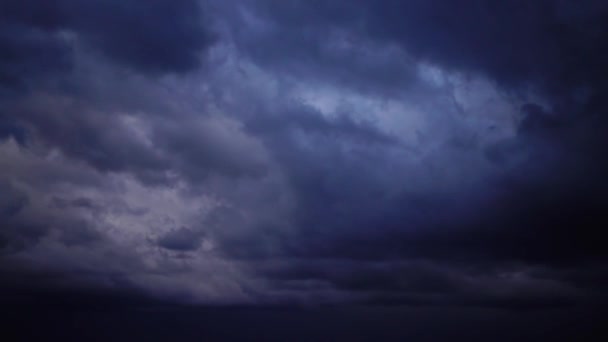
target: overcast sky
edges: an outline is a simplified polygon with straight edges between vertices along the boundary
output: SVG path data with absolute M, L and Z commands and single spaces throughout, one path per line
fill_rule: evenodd
M 150 298 L 176 304 L 270 306 L 364 305 L 433 308 L 440 307 L 539 310 L 585 310 L 604 305 L 608 296 L 608 249 L 601 233 L 607 225 L 608 63 L 608 2 L 600 0 L 481 1 L 477 0 L 233 0 L 0 0 L 0 301 L 27 303 L 44 293 L 110 293 L 121 298 Z

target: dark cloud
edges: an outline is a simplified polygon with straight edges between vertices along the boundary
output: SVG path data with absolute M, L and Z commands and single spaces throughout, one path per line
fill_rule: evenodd
M 3 32 L 10 40 L 1 40 L 6 61 L 13 60 L 26 68 L 38 67 L 43 70 L 52 68 L 57 54 L 62 60 L 64 55 L 69 55 L 69 43 L 59 37 L 62 32 L 73 33 L 86 44 L 111 59 L 139 71 L 156 73 L 173 72 L 184 72 L 200 66 L 201 52 L 210 45 L 212 40 L 204 19 L 198 2 L 189 0 L 176 3 L 161 0 L 157 1 L 88 1 L 68 0 L 50 3 L 43 1 L 30 0 L 26 1 L 5 1 L 2 5 Z M 11 77 L 21 77 L 21 73 L 13 68 L 18 74 Z M 20 32 L 9 32 L 17 28 Z
M 185 227 L 173 230 L 160 237 L 157 242 L 158 245 L 166 249 L 178 251 L 193 251 L 198 249 L 201 245 L 204 234 Z
M 125 64 L 144 71 L 157 72 L 175 71 L 180 72 L 189 71 L 200 65 L 201 52 L 210 45 L 212 40 L 201 13 L 199 2 L 193 0 L 174 2 L 157 0 L 145 2 L 101 1 L 86 3 L 78 2 L 74 5 L 73 23 L 89 41 L 91 45 L 99 49 L 109 57 Z
M 369 125 L 353 126 L 353 122 L 328 119 L 293 104 L 279 112 L 285 115 L 269 120 L 251 120 L 249 129 L 264 139 L 275 157 L 281 164 L 298 203 L 289 226 L 274 226 L 261 222 L 253 231 L 237 236 L 220 236 L 224 253 L 239 260 L 288 260 L 283 268 L 261 272 L 279 289 L 304 293 L 331 289 L 344 293 L 356 293 L 364 302 L 386 305 L 442 305 L 496 307 L 515 309 L 543 309 L 566 306 L 588 305 L 591 295 L 574 289 L 583 285 L 575 281 L 564 281 L 569 267 L 590 262 L 602 262 L 607 256 L 601 239 L 606 183 L 603 179 L 605 168 L 601 158 L 579 134 L 589 131 L 584 120 L 555 116 L 537 105 L 527 104 L 521 110 L 523 118 L 512 141 L 502 141 L 488 148 L 502 150 L 505 160 L 486 160 L 472 166 L 471 172 L 487 163 L 496 163 L 488 175 L 481 174 L 470 188 L 455 184 L 423 164 L 416 164 L 411 168 L 395 162 L 396 156 L 408 155 L 401 146 Z M 553 273 L 546 281 L 533 275 L 525 276 L 527 284 L 510 284 L 514 287 L 502 290 L 501 286 L 509 286 L 510 280 L 502 278 L 501 273 L 516 272 L 530 267 L 544 267 Z M 398 266 L 406 260 L 422 260 L 435 266 L 420 269 Z M 600 279 L 605 276 L 605 270 L 595 268 L 590 273 Z M 369 262 L 381 262 L 381 268 L 363 266 Z M 458 169 L 461 165 L 446 164 L 447 168 Z
M 172 182 L 176 174 L 193 182 L 199 182 L 211 176 L 242 177 L 258 177 L 264 174 L 267 162 L 264 153 L 250 137 L 240 128 L 238 123 L 222 117 L 195 117 L 172 112 L 190 123 L 172 122 L 165 115 L 145 112 L 131 115 L 131 122 L 127 121 L 121 112 L 116 112 L 115 105 L 107 103 L 101 107 L 97 105 L 97 101 L 79 93 L 60 92 L 47 94 L 37 94 L 12 102 L 4 107 L 7 113 L 4 126 L 6 139 L 11 137 L 22 145 L 26 145 L 28 139 L 60 149 L 67 157 L 82 161 L 91 167 L 103 173 L 129 173 L 148 184 L 164 184 Z M 136 109 L 140 111 L 142 104 L 138 102 Z
M 116 117 L 100 110 L 112 106 L 113 100 L 104 97 L 103 104 L 86 102 L 101 98 L 100 89 L 92 90 L 90 77 L 84 82 L 76 71 L 78 54 L 86 55 L 86 59 L 96 59 L 99 54 L 104 56 L 110 70 L 116 71 L 117 66 L 124 66 L 139 73 L 158 75 L 169 73 L 181 74 L 200 68 L 203 55 L 213 40 L 199 2 L 190 0 L 177 3 L 165 1 L 89 1 L 67 0 L 50 3 L 36 0 L 18 1 L 8 0 L 0 4 L 0 115 L 0 139 L 11 137 L 23 146 L 29 138 L 60 147 L 68 156 L 85 160 L 94 167 L 107 172 L 134 171 L 149 182 L 166 182 L 166 161 L 134 139 L 132 135 Z M 38 102 L 26 96 L 36 92 L 47 93 L 45 103 L 29 106 Z M 97 82 L 103 72 L 96 67 L 85 71 L 87 73 L 98 73 Z
M 144 143 L 136 139 L 131 131 L 116 118 L 107 113 L 96 112 L 86 104 L 73 103 L 64 106 L 60 103 L 51 103 L 56 108 L 48 109 L 37 107 L 21 112 L 21 119 L 30 122 L 30 129 L 39 137 L 50 144 L 60 147 L 67 155 L 87 162 L 97 169 L 106 172 L 118 172 L 127 170 L 136 173 L 141 171 L 142 178 L 157 179 L 162 179 L 162 172 L 166 167 L 163 157 L 146 147 Z M 52 115 L 52 110 L 56 113 L 62 115 Z
M 393 171 L 388 167 L 393 157 L 385 148 L 351 145 L 345 152 L 341 147 L 342 141 L 315 139 L 323 148 L 323 152 L 307 149 L 294 140 L 282 140 L 274 145 L 286 169 L 299 202 L 294 230 L 269 254 L 310 258 L 341 258 L 355 260 L 401 260 L 411 258 L 466 261 L 474 265 L 523 263 L 557 265 L 588 260 L 604 260 L 607 256 L 601 238 L 601 227 L 606 223 L 602 213 L 606 210 L 603 196 L 607 189 L 603 175 L 606 170 L 600 155 L 584 150 L 585 154 L 563 154 L 568 147 L 580 152 L 580 142 L 571 143 L 562 139 L 563 132 L 552 131 L 553 123 L 544 125 L 537 128 L 522 128 L 515 148 L 525 153 L 523 160 L 511 169 L 502 169 L 486 180 L 474 183 L 477 188 L 443 192 L 434 187 L 451 185 L 440 178 L 431 177 L 431 189 L 425 188 L 424 184 L 405 185 L 398 179 L 399 171 Z M 408 173 L 418 181 L 426 181 L 424 177 Z M 235 252 L 242 256 L 243 248 L 234 248 Z M 514 152 L 506 152 L 511 158 Z
M 58 233 L 58 242 L 68 247 L 73 246 L 84 246 L 103 240 L 103 235 L 88 222 L 69 211 L 67 206 L 62 207 L 63 211 L 59 217 L 53 217 L 52 210 L 60 207 L 50 205 L 46 208 L 38 208 L 24 191 L 20 190 L 10 183 L 0 183 L 0 218 L 2 222 L 0 236 L 4 243 L 0 248 L 2 252 L 10 255 L 16 251 L 21 251 L 39 243 L 41 239 L 53 233 Z M 77 206 L 82 204 L 76 199 L 72 204 Z
M 315 136 L 309 130 L 307 145 L 295 138 L 275 135 L 269 145 L 275 152 L 286 171 L 299 203 L 296 213 L 295 233 L 278 242 L 271 254 L 292 256 L 367 259 L 437 258 L 441 259 L 462 258 L 472 263 L 497 262 L 549 263 L 574 262 L 606 257 L 600 241 L 606 183 L 604 158 L 595 148 L 601 144 L 606 127 L 602 119 L 589 118 L 606 110 L 597 97 L 605 91 L 606 22 L 607 8 L 599 1 L 588 1 L 575 4 L 559 1 L 523 2 L 384 1 L 332 2 L 310 1 L 262 2 L 248 8 L 260 21 L 253 24 L 253 32 L 243 32 L 243 48 L 268 69 L 340 79 L 343 67 L 355 74 L 363 69 L 351 65 L 362 55 L 356 53 L 334 68 L 332 50 L 322 47 L 350 37 L 364 47 L 367 40 L 400 46 L 404 53 L 401 61 L 430 63 L 448 71 L 485 76 L 508 91 L 524 95 L 530 88 L 548 98 L 550 109 L 534 104 L 523 105 L 517 137 L 488 147 L 488 157 L 502 167 L 487 180 L 476 184 L 481 188 L 442 193 L 441 186 L 450 186 L 437 179 L 431 189 L 405 186 L 407 174 L 399 181 L 385 181 L 400 176 L 388 167 L 394 157 L 387 149 L 347 143 L 347 138 L 337 139 Z M 393 84 L 375 73 L 371 76 L 362 76 L 368 83 Z M 384 63 L 399 80 L 407 79 L 399 67 Z M 255 120 L 253 124 L 278 133 L 277 127 Z M 289 115 L 290 125 L 297 125 L 300 115 Z M 367 143 L 375 140 L 369 136 L 361 139 Z M 360 57 L 373 64 L 374 57 Z M 387 184 L 399 184 L 397 190 Z M 477 209 L 463 210 L 464 205 Z
M 23 208 L 28 202 L 28 198 L 26 194 L 20 191 L 13 186 L 9 183 L 5 182 L 0 182 L 0 214 L 3 217 L 11 217 L 17 215 Z
M 602 1 L 406 1 L 274 1 L 224 2 L 209 0 L 219 40 L 212 38 L 210 22 L 199 1 L 28 1 L 4 1 L 0 8 L 0 243 L 0 273 L 16 271 L 24 285 L 32 282 L 28 275 L 49 271 L 53 276 L 38 278 L 33 297 L 47 298 L 38 288 L 103 289 L 129 290 L 127 297 L 150 293 L 162 298 L 196 303 L 329 304 L 451 310 L 517 310 L 524 315 L 594 309 L 606 303 L 607 252 L 602 233 L 606 223 L 606 109 L 607 6 Z M 215 43 L 212 67 L 200 73 L 203 54 Z M 163 74 L 180 74 L 176 77 L 148 77 Z
M 35 241 L 46 234 L 48 228 L 44 225 L 31 222 L 23 219 L 23 212 L 29 204 L 30 200 L 27 194 L 8 182 L 4 181 L 0 183 L 0 222 L 2 220 L 0 234 L 0 251 L 5 252 L 8 250 L 20 249 L 25 245 Z
M 7 120 L 2 120 L 4 121 L 0 121 L 0 139 L 4 140 L 8 138 L 12 138 L 20 144 L 25 144 L 26 132 L 25 128 L 21 127 L 18 125 Z
M 362 144 L 379 145 L 391 145 L 399 143 L 397 138 L 393 137 L 374 126 L 374 122 L 366 122 L 365 119 L 359 120 L 349 117 L 347 113 L 340 113 L 334 118 L 325 117 L 319 110 L 303 103 L 296 102 L 285 104 L 277 104 L 272 113 L 252 118 L 246 122 L 249 130 L 267 139 L 285 139 L 289 140 L 291 136 L 301 133 L 309 139 L 327 140 L 333 142 L 344 140 L 349 143 L 353 142 Z
M 0 85 L 4 87 L 26 87 L 28 83 L 35 82 L 58 73 L 68 71 L 72 61 L 70 56 L 71 48 L 67 42 L 59 36 L 37 28 L 10 24 L 2 21 L 2 32 L 0 36 L 0 46 L 3 52 L 0 56 Z M 0 89 L 0 94 L 4 93 L 5 89 Z
M 353 30 L 357 25 L 357 18 L 352 15 L 352 4 L 339 2 L 326 3 L 318 2 L 289 1 L 280 4 L 266 1 L 230 7 L 229 15 L 237 23 L 230 28 L 241 52 L 254 60 L 258 65 L 278 71 L 282 76 L 294 76 L 298 79 L 335 83 L 342 87 L 359 91 L 379 93 L 391 96 L 399 96 L 416 81 L 414 61 L 397 48 L 381 44 L 367 36 Z
M 217 175 L 235 177 L 257 177 L 263 175 L 266 167 L 263 152 L 256 146 L 257 142 L 246 135 L 236 123 L 220 117 L 204 121 L 194 120 L 184 126 L 184 122 L 178 123 L 162 122 L 154 134 L 153 138 L 158 147 L 164 149 L 176 167 L 181 170 L 186 178 L 195 181 L 204 179 L 211 175 Z
M 53 200 L 53 204 L 59 208 L 63 209 L 71 207 L 83 208 L 93 210 L 97 209 L 97 205 L 90 199 L 85 197 L 81 197 L 72 199 L 61 198 L 56 196 Z
M 586 91 L 595 92 L 598 85 L 605 86 L 603 79 L 607 71 L 603 62 L 608 52 L 605 44 L 607 31 L 606 20 L 608 9 L 602 1 L 591 0 L 575 3 L 553 0 L 530 2 L 525 1 L 503 2 L 499 1 L 481 2 L 475 0 L 458 2 L 440 0 L 399 2 L 390 0 L 382 1 L 301 1 L 296 0 L 279 3 L 264 1 L 251 7 L 251 12 L 258 14 L 263 22 L 259 29 L 261 38 L 246 34 L 245 49 L 264 62 L 269 62 L 273 68 L 284 60 L 300 63 L 307 68 L 321 68 L 334 58 L 332 51 L 341 51 L 339 45 L 334 49 L 322 49 L 324 45 L 331 44 L 332 32 L 340 32 L 344 41 L 355 41 L 355 46 L 362 46 L 365 40 L 395 44 L 403 49 L 412 61 L 425 61 L 453 71 L 468 73 L 482 73 L 516 93 L 528 86 L 553 97 L 557 105 L 571 105 Z M 393 62 L 381 62 L 382 68 L 363 75 L 358 84 L 378 83 L 380 87 L 391 83 L 390 78 L 395 77 L 401 82 L 407 78 L 407 68 L 400 68 Z M 329 65 L 325 74 L 340 77 L 342 67 L 348 67 L 348 74 L 354 75 L 357 70 L 367 70 L 356 66 L 359 57 L 368 64 L 383 58 L 363 57 L 365 53 L 351 51 L 340 57 L 336 67 Z M 261 48 L 266 42 L 273 47 Z M 402 56 L 399 64 L 408 59 Z M 369 47 L 374 52 L 379 48 Z M 386 66 L 386 72 L 379 71 Z

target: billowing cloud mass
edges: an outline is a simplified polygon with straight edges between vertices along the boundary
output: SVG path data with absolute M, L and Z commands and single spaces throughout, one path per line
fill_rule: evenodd
M 169 303 L 204 305 L 346 305 L 507 310 L 599 310 L 608 298 L 608 251 L 602 231 L 607 224 L 608 165 L 603 147 L 607 146 L 608 3 L 604 1 L 350 0 L 155 1 L 131 0 L 0 0 L 0 299 L 16 304 L 53 293 L 111 294 L 135 306 L 142 297 Z

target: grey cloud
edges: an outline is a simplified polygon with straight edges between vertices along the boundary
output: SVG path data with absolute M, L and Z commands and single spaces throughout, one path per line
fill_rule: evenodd
M 367 2 L 317 2 L 293 1 L 274 3 L 263 1 L 251 7 L 252 14 L 258 15 L 260 36 L 250 35 L 244 47 L 260 64 L 276 68 L 278 55 L 307 69 L 322 65 L 329 56 L 319 52 L 318 47 L 328 40 L 327 32 L 342 30 L 348 36 L 378 39 L 387 44 L 397 44 L 416 61 L 430 62 L 450 71 L 485 75 L 508 91 L 523 92 L 524 87 L 531 86 L 553 101 L 551 109 L 542 109 L 537 105 L 523 106 L 524 118 L 519 127 L 519 137 L 507 148 L 490 149 L 490 158 L 509 162 L 503 169 L 487 176 L 489 180 L 476 184 L 481 190 L 465 190 L 444 196 L 439 189 L 444 184 L 435 178 L 433 188 L 439 195 L 425 194 L 426 209 L 416 206 L 416 191 L 398 188 L 396 197 L 385 199 L 385 183 L 378 180 L 369 164 L 387 173 L 386 178 L 399 177 L 378 161 L 392 156 L 381 148 L 357 160 L 352 152 L 341 154 L 339 147 L 345 142 L 311 138 L 310 143 L 317 147 L 310 150 L 299 146 L 297 141 L 285 135 L 268 144 L 274 150 L 290 178 L 299 200 L 298 215 L 304 221 L 296 223 L 297 237 L 276 248 L 283 253 L 301 255 L 337 251 L 352 238 L 348 257 L 356 257 L 358 253 L 391 257 L 444 254 L 478 258 L 484 255 L 525 260 L 551 262 L 552 258 L 589 257 L 601 254 L 597 241 L 599 229 L 592 221 L 598 219 L 605 182 L 600 175 L 606 166 L 590 145 L 601 144 L 604 125 L 599 118 L 593 121 L 598 128 L 589 131 L 580 127 L 594 124 L 586 120 L 591 102 L 596 114 L 606 109 L 596 100 L 579 100 L 579 87 L 590 87 L 592 93 L 601 94 L 605 88 L 597 76 L 605 73 L 605 68 L 598 64 L 606 52 L 602 38 L 606 31 L 602 19 L 607 9 L 595 0 L 579 5 L 575 15 L 568 14 L 560 1 L 498 3 L 434 1 L 401 3 L 389 1 Z M 481 206 L 478 212 L 462 216 L 450 207 L 469 198 L 474 199 L 470 206 Z M 478 202 L 484 192 L 497 201 L 495 210 L 484 211 L 486 207 Z M 329 67 L 326 76 L 339 78 L 340 68 Z M 592 177 L 586 181 L 580 179 L 587 169 L 594 169 Z M 567 247 L 568 236 L 582 248 L 571 249 Z M 276 44 L 274 49 L 261 49 L 266 39 Z M 405 184 L 410 170 L 402 169 Z M 583 131 L 588 132 L 593 138 L 578 136 Z M 419 191 L 433 193 L 431 189 L 414 187 Z M 525 233 L 542 229 L 543 234 Z M 559 211 L 572 213 L 567 219 Z M 585 211 L 595 219 L 585 219 Z M 398 232 L 381 238 L 388 231 Z M 520 153 L 522 158 L 509 158 Z M 591 191 L 591 184 L 599 189 Z M 542 204 L 550 198 L 550 204 Z
M 319 2 L 311 3 L 296 1 L 290 1 L 279 4 L 266 1 L 253 3 L 242 3 L 233 7 L 228 6 L 227 15 L 235 23 L 230 28 L 239 50 L 261 66 L 275 71 L 284 76 L 292 76 L 300 80 L 305 79 L 310 81 L 331 82 L 348 89 L 392 96 L 399 96 L 417 80 L 415 62 L 396 47 L 379 43 L 350 29 L 357 26 L 346 7 L 340 2 L 323 3 Z
M 63 105 L 60 98 L 56 103 L 54 98 L 47 98 L 51 108 L 45 108 L 45 99 L 41 99 L 42 103 L 22 112 L 22 118 L 28 122 L 36 135 L 52 145 L 60 147 L 68 156 L 87 161 L 92 166 L 102 171 L 142 171 L 142 179 L 148 174 L 161 173 L 165 168 L 163 157 L 154 152 L 133 136 L 132 132 L 114 116 L 110 113 L 97 113 L 94 108 L 90 108 L 86 104 Z M 33 99 L 28 105 L 32 104 L 37 100 Z M 66 101 L 73 101 L 69 97 Z M 162 174 L 158 178 L 162 178 Z
M 69 158 L 83 161 L 98 171 L 105 173 L 129 173 L 150 184 L 166 184 L 174 181 L 175 175 L 196 183 L 206 179 L 210 176 L 231 177 L 260 177 L 265 173 L 268 161 L 263 147 L 245 132 L 234 119 L 208 115 L 203 111 L 199 118 L 196 114 L 180 113 L 169 107 L 160 112 L 136 112 L 130 116 L 135 121 L 131 124 L 121 111 L 120 100 L 110 96 L 104 107 L 98 106 L 95 99 L 75 93 L 59 91 L 46 92 L 36 93 L 15 100 L 5 106 L 7 117 L 6 134 L 25 144 L 30 140 L 34 144 L 44 143 L 59 149 Z M 169 115 L 177 116 L 189 124 L 170 122 Z M 156 98 L 156 103 L 161 107 L 172 99 Z M 130 84 L 125 90 L 134 92 L 133 97 L 141 96 Z M 143 98 L 135 101 L 148 101 Z M 117 104 L 110 104 L 116 100 Z
M 157 242 L 158 245 L 166 249 L 178 251 L 194 251 L 200 248 L 204 234 L 188 228 L 182 227 L 171 231 L 160 237 Z
M 295 50 L 293 59 L 311 67 L 322 65 L 328 54 L 318 52 L 318 46 L 329 39 L 327 32 L 346 32 L 345 36 L 387 44 L 397 44 L 415 61 L 426 61 L 457 72 L 484 74 L 518 94 L 520 87 L 531 86 L 551 97 L 560 105 L 570 106 L 577 101 L 572 90 L 590 87 L 594 93 L 598 85 L 603 87 L 600 75 L 606 72 L 602 62 L 608 51 L 603 43 L 606 32 L 605 20 L 607 8 L 601 1 L 590 0 L 574 4 L 564 1 L 550 0 L 531 3 L 526 1 L 502 2 L 498 1 L 481 3 L 475 0 L 460 2 L 438 0 L 398 2 L 394 1 L 304 1 L 295 0 L 278 3 L 269 1 L 258 2 L 250 11 L 261 18 L 261 38 L 247 35 L 248 49 L 262 61 L 273 61 L 272 52 L 281 56 L 290 56 Z M 400 68 L 391 65 L 385 74 L 400 75 L 399 80 L 407 79 Z M 258 43 L 264 45 L 264 37 L 276 44 L 273 48 L 258 49 Z M 349 54 L 340 65 L 349 65 L 358 55 Z M 377 79 L 377 71 L 359 82 L 364 84 Z M 331 75 L 339 75 L 340 66 L 326 70 Z M 285 47 L 290 52 L 280 53 Z M 379 84 L 386 84 L 388 80 L 382 80 Z
M 87 44 L 111 59 L 140 71 L 156 73 L 171 72 L 184 72 L 199 66 L 200 53 L 212 43 L 211 34 L 203 23 L 202 10 L 197 1 L 181 1 L 177 3 L 164 1 L 88 1 L 68 0 L 50 3 L 43 1 L 30 0 L 26 1 L 7 1 L 2 4 L 2 19 L 10 26 L 23 26 L 34 32 L 38 31 L 51 37 L 61 31 L 71 31 L 81 36 Z M 9 49 L 15 53 L 24 53 L 28 56 L 36 56 L 23 49 Z M 33 46 L 47 54 L 49 49 L 43 49 L 44 45 L 38 44 Z M 54 42 L 50 39 L 42 43 Z M 24 39 L 22 33 L 18 39 Z
M 96 67 L 82 70 L 82 57 L 99 63 L 97 52 L 106 57 L 106 68 L 116 74 L 121 64 L 137 72 L 156 75 L 176 72 L 180 74 L 200 68 L 204 52 L 213 42 L 201 4 L 197 1 L 181 1 L 177 3 L 162 1 L 88 1 L 68 0 L 50 3 L 36 0 L 18 1 L 4 1 L 0 6 L 1 31 L 0 42 L 3 51 L 0 57 L 0 140 L 10 136 L 23 145 L 28 139 L 45 142 L 59 147 L 70 157 L 82 159 L 102 171 L 139 173 L 140 178 L 152 183 L 166 182 L 167 161 L 137 140 L 116 117 L 102 109 L 111 107 L 112 111 L 128 109 L 111 106 L 119 100 L 105 98 L 97 105 L 100 87 L 85 85 L 80 82 L 92 83 L 93 77 L 83 77 L 78 73 L 98 73 L 94 82 L 110 82 L 111 78 L 102 77 L 103 71 Z M 27 96 L 46 92 L 48 96 L 39 103 L 40 98 L 32 99 Z
M 604 225 L 606 183 L 604 95 L 606 6 L 590 0 L 573 9 L 562 1 L 515 2 L 443 1 L 261 1 L 215 4 L 219 22 L 228 27 L 218 44 L 227 56 L 204 75 L 192 75 L 212 40 L 197 2 L 76 1 L 66 0 L 28 10 L 41 1 L 5 1 L 2 17 L 13 34 L 1 35 L 0 75 L 21 97 L 0 97 L 0 142 L 7 150 L 1 177 L 19 179 L 33 194 L 24 195 L 9 185 L 0 185 L 0 213 L 11 226 L 2 233 L 3 252 L 19 250 L 39 260 L 50 254 L 60 270 L 75 256 L 83 256 L 83 268 L 116 268 L 130 260 L 123 278 L 175 298 L 211 298 L 229 296 L 228 301 L 344 301 L 364 304 L 538 308 L 577 304 L 606 296 L 600 285 L 588 292 L 590 281 L 604 282 L 606 270 L 598 266 L 608 258 L 600 233 Z M 463 80 L 478 77 L 524 106 L 506 119 L 520 119 L 506 138 L 486 139 L 485 110 L 464 110 L 448 85 L 429 85 L 418 77 L 421 63 Z M 324 85 L 374 100 L 412 102 L 411 110 L 425 112 L 406 122 L 413 138 L 402 136 L 357 105 L 331 110 L 317 109 L 299 97 L 295 84 L 305 90 Z M 103 214 L 116 214 L 85 194 L 96 193 L 107 201 L 130 195 L 145 208 L 141 213 L 98 220 Z M 207 237 L 216 246 L 208 259 L 194 257 L 181 264 L 153 253 L 196 252 Z M 90 66 L 69 71 L 70 58 L 85 58 Z M 109 182 L 117 179 L 138 185 L 133 194 Z M 221 269 L 221 282 L 209 285 L 200 279 Z M 189 205 L 203 198 L 210 207 L 209 215 Z M 84 193 L 51 197 L 51 192 L 66 188 Z M 121 246 L 122 233 L 133 233 L 134 245 Z M 42 81 L 58 82 L 65 77 L 71 87 L 48 86 Z M 26 82 L 34 91 L 22 92 L 12 81 Z M 35 194 L 51 198 L 49 207 L 41 207 Z M 262 75 L 277 83 L 276 93 L 261 80 Z M 117 254 L 107 266 L 101 260 L 106 252 Z M 142 264 L 145 257 L 153 258 L 156 270 Z M 152 78 L 163 73 L 181 73 L 181 77 Z M 27 248 L 48 237 L 38 249 Z M 92 282 L 113 281 L 104 275 Z M 571 270 L 589 264 L 584 273 Z M 113 231 L 117 241 L 106 238 Z
M 458 263 L 437 263 L 416 259 L 405 261 L 378 262 L 329 259 L 302 259 L 260 267 L 257 272 L 273 280 L 272 284 L 277 289 L 288 289 L 304 292 L 313 292 L 331 288 L 349 294 L 345 300 L 375 305 L 440 306 L 444 307 L 455 306 L 487 307 L 511 309 L 536 310 L 558 307 L 574 307 L 591 299 L 584 292 L 557 278 L 555 274 L 551 278 L 539 276 L 533 272 L 518 270 L 517 266 L 511 268 L 476 270 Z M 566 274 L 564 270 L 555 273 Z
M 0 140 L 5 140 L 9 138 L 12 138 L 20 144 L 24 145 L 26 138 L 26 129 L 14 123 L 7 120 L 0 119 L 0 134 Z
M 47 233 L 48 226 L 34 222 L 30 222 L 22 216 L 24 211 L 30 203 L 28 195 L 24 192 L 17 188 L 9 182 L 3 181 L 0 184 L 0 238 L 2 242 L 0 245 L 0 250 L 4 253 L 9 250 L 21 249 L 24 245 L 28 244 L 32 241 L 35 241 Z
M 4 181 L 0 183 L 0 215 L 5 218 L 14 216 L 18 214 L 28 202 L 28 198 L 26 194 L 19 190 L 9 183 Z
M 33 28 L 18 26 L 12 26 L 3 22 L 0 37 L 0 42 L 3 52 L 0 56 L 0 86 L 12 88 L 16 87 L 21 88 L 30 86 L 34 82 L 41 82 L 46 78 L 69 70 L 72 62 L 69 43 L 57 35 Z M 6 89 L 0 89 L 0 96 L 6 93 Z
M 201 180 L 211 175 L 216 175 L 236 177 L 258 177 L 264 174 L 267 162 L 262 148 L 255 139 L 249 136 L 240 128 L 238 123 L 222 117 L 212 117 L 205 120 L 184 118 L 188 123 L 183 122 L 178 124 L 167 122 L 161 122 L 153 134 L 153 138 L 158 147 L 162 148 L 186 178 L 195 181 Z
M 257 135 L 269 139 L 280 137 L 287 139 L 294 134 L 302 133 L 308 138 L 312 140 L 317 138 L 322 140 L 337 141 L 343 140 L 356 143 L 376 145 L 399 145 L 398 139 L 383 132 L 372 123 L 354 119 L 344 112 L 340 113 L 334 118 L 329 118 L 319 111 L 303 103 L 294 102 L 285 104 L 277 103 L 277 108 L 273 109 L 273 113 L 263 113 L 259 116 L 246 121 L 246 127 Z
M 172 71 L 183 72 L 191 70 L 199 66 L 201 57 L 200 53 L 212 43 L 211 35 L 204 23 L 205 19 L 198 1 L 193 0 L 174 2 L 156 0 L 142 2 L 108 1 L 68 4 L 74 8 L 69 9 L 75 27 L 80 30 L 93 47 L 98 49 L 111 58 L 137 69 L 149 72 L 165 72 Z
M 97 209 L 98 207 L 94 202 L 94 201 L 89 198 L 84 197 L 80 197 L 72 199 L 68 199 L 59 197 L 54 197 L 52 200 L 54 205 L 62 209 L 73 207 L 88 209 L 93 210 Z

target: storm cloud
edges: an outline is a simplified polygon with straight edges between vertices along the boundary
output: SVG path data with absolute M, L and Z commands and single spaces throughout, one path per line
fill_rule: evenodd
M 152 303 L 202 305 L 384 307 L 459 310 L 516 310 L 524 312 L 593 311 L 606 304 L 607 252 L 602 234 L 607 206 L 606 118 L 608 9 L 604 1 L 391 1 L 298 1 L 163 1 L 6 0 L 0 2 L 0 268 L 0 292 L 34 298 L 109 296 L 128 307 Z

